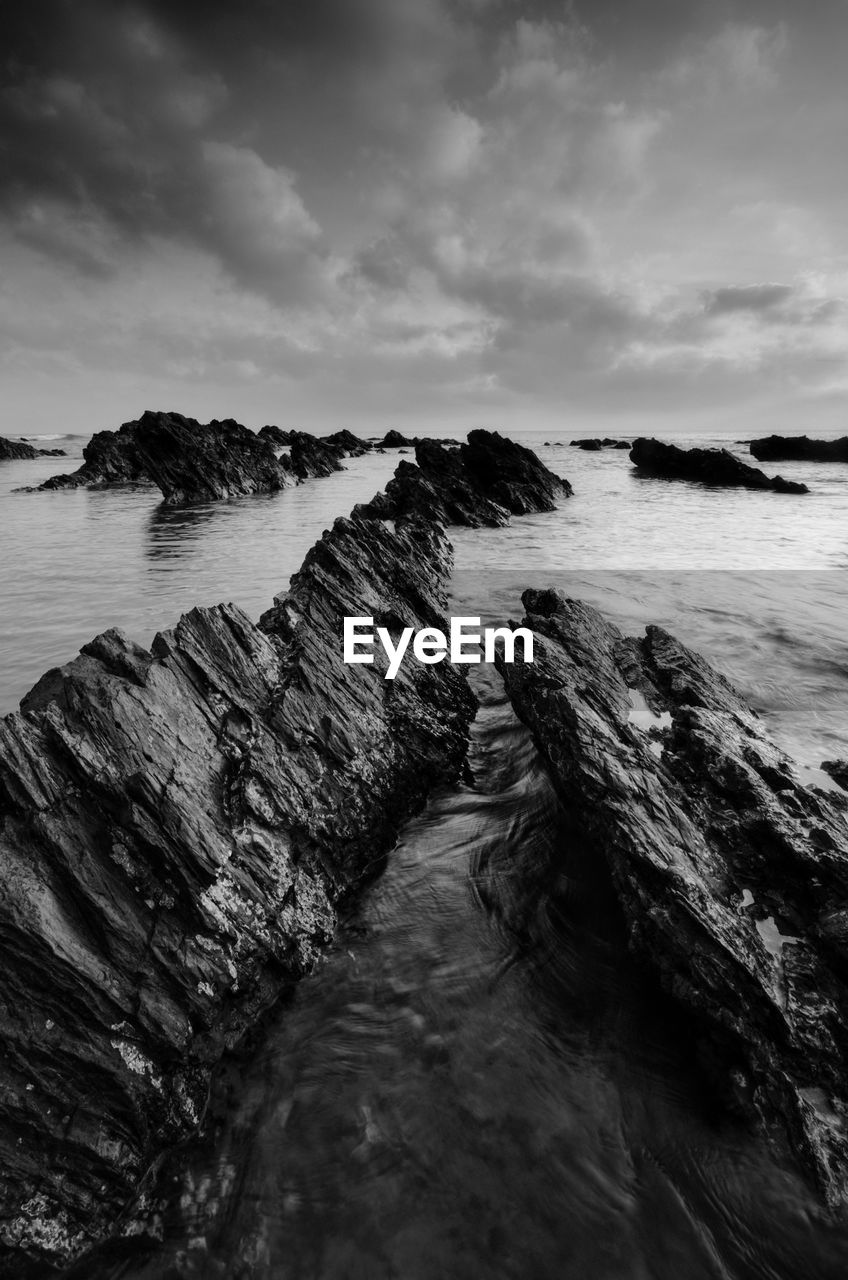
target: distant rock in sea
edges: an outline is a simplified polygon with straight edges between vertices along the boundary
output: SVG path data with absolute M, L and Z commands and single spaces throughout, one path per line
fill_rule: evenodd
M 511 516 L 554 510 L 558 499 L 572 495 L 571 485 L 550 471 L 532 451 L 496 432 L 475 429 L 458 449 L 448 449 L 434 441 L 423 441 L 415 446 L 416 463 L 402 461 L 384 491 L 360 510 L 392 520 L 418 515 L 444 523 L 476 527 L 506 525 Z
M 140 419 L 125 424 L 117 431 L 97 432 L 83 450 L 84 464 L 74 473 L 54 476 L 38 487 L 45 489 L 96 487 L 127 484 L 154 484 L 161 489 L 166 503 L 175 504 L 214 500 L 279 490 L 304 479 L 325 476 L 342 469 L 342 458 L 360 450 L 358 439 L 345 432 L 322 440 L 307 433 L 266 426 L 257 434 L 231 419 L 203 424 L 179 414 L 146 411 Z M 278 456 L 280 447 L 288 451 Z
M 785 460 L 823 462 L 848 462 L 848 435 L 835 440 L 818 440 L 803 436 L 788 436 L 773 435 L 750 441 L 750 451 L 758 460 L 767 461 Z
M 13 460 L 25 460 L 48 456 L 67 456 L 63 449 L 44 449 L 38 448 L 23 440 L 15 440 L 0 436 L 0 461 Z
M 781 476 L 769 477 L 759 470 L 743 462 L 725 449 L 682 448 L 656 439 L 641 438 L 634 441 L 629 458 L 641 472 L 660 478 L 693 481 L 710 486 L 731 486 L 772 491 L 785 494 L 805 494 L 810 491 L 805 484 L 784 480 Z
M 585 438 L 572 440 L 568 442 L 571 447 L 577 447 L 584 451 L 597 452 L 605 449 L 622 450 L 631 449 L 631 442 L 606 437 L 608 438 Z
M 725 678 L 658 626 L 639 639 L 626 637 L 594 609 L 554 590 L 524 592 L 525 625 L 537 637 L 533 664 L 500 665 L 512 705 L 533 734 L 569 815 L 573 839 L 584 841 L 605 861 L 626 920 L 633 950 L 654 967 L 669 995 L 693 1016 L 692 1041 L 704 1045 L 704 1065 L 718 1078 L 728 1103 L 789 1146 L 835 1207 L 848 1200 L 848 797 L 803 784 L 793 764 L 770 739 L 762 722 Z

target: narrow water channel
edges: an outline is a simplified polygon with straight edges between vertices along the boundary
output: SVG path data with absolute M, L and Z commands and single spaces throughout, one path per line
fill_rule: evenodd
M 480 668 L 474 676 L 482 706 L 473 731 L 470 782 L 438 796 L 406 830 L 385 871 L 346 921 L 326 962 L 300 986 L 267 1034 L 260 1054 L 231 1082 L 232 1102 L 210 1154 L 189 1158 L 157 1258 L 103 1271 L 112 1277 L 225 1277 L 237 1280 L 432 1280 L 484 1277 L 524 1280 L 710 1280 L 728 1277 L 825 1280 L 843 1278 L 848 1232 L 830 1223 L 805 1185 L 717 1102 L 696 1069 L 691 1034 L 630 956 L 602 865 L 575 841 L 527 734 L 515 720 L 494 672 Z

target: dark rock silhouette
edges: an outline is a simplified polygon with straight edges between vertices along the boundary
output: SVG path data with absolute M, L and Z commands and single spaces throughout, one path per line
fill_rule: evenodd
M 817 440 L 804 436 L 786 436 L 772 435 L 749 442 L 749 448 L 753 456 L 762 461 L 794 460 L 799 461 L 830 462 L 848 462 L 848 435 L 835 440 Z
M 511 515 L 554 510 L 558 499 L 572 494 L 571 485 L 550 471 L 532 451 L 494 432 L 475 429 L 458 449 L 448 449 L 434 441 L 422 441 L 415 448 L 416 465 L 403 460 L 385 490 L 361 510 L 386 519 L 408 518 L 416 514 L 442 523 L 473 526 L 495 526 L 507 524 Z
M 45 456 L 66 456 L 66 452 L 61 449 L 44 449 L 38 448 L 23 440 L 14 440 L 4 437 L 0 437 L 0 461 L 11 460 L 25 460 Z
M 823 761 L 821 768 L 844 790 L 848 792 L 848 760 Z
M 640 438 L 634 442 L 630 454 L 631 461 L 643 473 L 661 478 L 695 481 L 708 486 L 731 486 L 773 491 L 786 494 L 805 494 L 809 492 L 807 485 L 785 480 L 779 476 L 772 478 L 738 459 L 726 449 L 683 449 L 675 445 L 653 439 Z
M 157 484 L 168 503 L 209 501 L 255 493 L 273 492 L 304 479 L 325 476 L 343 468 L 342 458 L 365 450 L 360 441 L 347 431 L 322 439 L 297 430 L 287 431 L 268 424 L 257 434 L 231 419 L 203 424 L 177 413 L 157 413 L 146 411 L 139 420 L 125 424 L 117 431 L 98 432 L 83 450 L 84 464 L 74 473 L 52 477 L 38 487 L 48 489 L 129 484 Z M 280 447 L 288 451 L 278 457 Z
M 325 443 L 341 448 L 347 455 L 353 457 L 362 455 L 370 451 L 371 447 L 370 443 L 361 439 L 348 430 L 344 429 L 322 438 Z
M 257 626 L 232 605 L 192 610 L 146 650 L 115 630 L 96 637 L 67 667 L 48 672 L 0 727 L 0 923 L 4 959 L 0 975 L 0 1238 L 7 1268 L 67 1261 L 108 1232 L 159 1154 L 201 1124 L 211 1071 L 271 1004 L 309 967 L 333 933 L 337 902 L 379 869 L 401 823 L 422 806 L 432 786 L 454 779 L 462 765 L 474 702 L 460 667 L 409 663 L 392 682 L 383 679 L 384 664 L 347 666 L 342 662 L 341 618 L 370 614 L 389 628 L 442 626 L 452 553 L 441 528 L 410 519 L 395 533 L 376 520 L 340 519 L 309 552 L 300 571 Z
M 572 440 L 568 442 L 571 447 L 577 447 L 584 451 L 597 452 L 606 449 L 622 450 L 631 448 L 631 443 L 627 441 L 614 439 L 606 437 L 602 439 L 598 438 L 588 438 Z
M 666 988 L 694 1016 L 708 1062 L 729 1099 L 792 1150 L 834 1205 L 846 1203 L 848 1187 L 848 797 L 803 785 L 790 760 L 771 742 L 762 723 L 729 682 L 665 631 L 651 626 L 643 639 L 626 638 L 594 609 L 554 591 L 526 591 L 524 624 L 536 632 L 535 665 L 500 666 L 516 712 L 533 732 L 574 825 L 575 837 L 588 841 L 605 860 L 630 929 L 631 946 L 655 968 Z
M 153 483 L 159 487 L 168 503 L 212 500 L 279 489 L 292 482 L 285 467 L 278 462 L 272 444 L 231 419 L 203 424 L 179 414 L 146 411 L 139 420 L 125 424 L 116 432 L 97 432 L 83 451 L 84 464 L 73 474 L 53 477 L 40 487 L 44 489 Z

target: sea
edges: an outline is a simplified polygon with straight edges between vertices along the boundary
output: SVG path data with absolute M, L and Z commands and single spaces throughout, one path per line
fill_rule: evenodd
M 439 794 L 402 832 L 385 873 L 350 911 L 328 956 L 274 1016 L 250 1058 L 232 1069 L 230 1101 L 213 1141 L 188 1154 L 157 1256 L 96 1273 L 116 1277 L 216 1276 L 295 1280 L 418 1280 L 512 1277 L 521 1280 L 841 1280 L 848 1272 L 848 1223 L 830 1215 L 800 1171 L 715 1098 L 672 1006 L 632 958 L 605 876 L 569 838 L 567 822 L 528 734 L 516 721 L 491 668 L 471 669 L 481 708 L 473 729 L 470 779 Z M 658 622 L 699 651 L 738 686 L 809 781 L 829 786 L 820 763 L 848 756 L 848 464 L 781 463 L 763 468 L 809 484 L 808 496 L 704 487 L 637 476 L 626 451 L 583 452 L 568 443 L 582 432 L 516 434 L 575 489 L 554 512 L 514 519 L 504 530 L 450 529 L 455 558 L 451 613 L 519 622 L 524 588 L 553 585 L 602 609 L 630 635 Z M 344 471 L 273 495 L 171 509 L 151 490 L 19 492 L 78 464 L 86 437 L 33 440 L 70 456 L 0 464 L 0 713 L 9 712 L 45 670 L 66 662 L 99 631 L 116 625 L 145 645 L 191 607 L 233 601 L 258 618 L 332 520 L 382 489 L 398 462 L 398 450 L 348 460 Z M 665 434 L 682 446 L 727 447 L 753 462 L 738 433 L 721 436 Z

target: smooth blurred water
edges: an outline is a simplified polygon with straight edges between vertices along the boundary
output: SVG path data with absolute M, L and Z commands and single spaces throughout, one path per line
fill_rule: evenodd
M 800 1175 L 721 1109 L 696 1068 L 688 1029 L 631 958 L 605 874 L 574 841 L 528 736 L 516 723 L 491 670 L 472 672 L 482 703 L 470 750 L 473 781 L 439 795 L 405 831 L 386 872 L 352 911 L 327 959 L 272 1021 L 252 1062 L 233 1066 L 212 1142 L 187 1152 L 160 1248 L 146 1263 L 122 1264 L 108 1275 L 153 1279 L 166 1275 L 250 1277 L 254 1280 L 429 1280 L 478 1276 L 530 1280 L 835 1280 L 848 1270 L 848 1233 L 829 1219 Z M 785 464 L 779 470 L 811 485 L 806 498 L 638 479 L 624 451 L 591 454 L 524 436 L 576 489 L 555 513 L 517 519 L 505 530 L 451 530 L 456 556 L 452 611 L 498 621 L 521 616 L 520 592 L 528 585 L 554 585 L 596 604 L 631 632 L 658 621 L 701 652 L 738 684 L 805 768 L 848 752 L 848 466 Z M 257 617 L 326 526 L 383 486 L 399 458 L 390 453 L 350 461 L 348 471 L 277 495 L 183 509 L 163 508 L 152 491 L 15 494 L 10 491 L 59 470 L 54 459 L 3 464 L 0 473 L 2 708 L 10 709 L 46 667 L 66 660 L 101 628 L 117 624 L 145 643 L 192 605 L 233 599 Z

